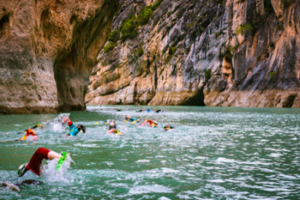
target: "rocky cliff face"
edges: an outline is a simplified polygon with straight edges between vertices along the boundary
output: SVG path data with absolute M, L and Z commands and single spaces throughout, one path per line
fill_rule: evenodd
M 113 30 L 105 47 L 99 54 L 91 75 L 87 94 L 85 99 L 88 104 L 138 104 L 161 105 L 198 105 L 219 106 L 293 107 L 300 107 L 300 56 L 299 52 L 300 40 L 300 2 L 293 0 L 178 0 L 159 0 L 155 2 L 148 0 L 120 0 L 120 6 L 113 20 Z
M 88 81 L 90 73 L 95 64 L 96 57 L 106 41 L 111 29 L 113 15 L 117 9 L 119 1 L 107 0 L 38 0 L 33 1 L 29 0 L 12 0 L 8 1 L 2 0 L 0 2 L 0 114 L 22 113 L 42 113 L 55 112 L 59 110 L 77 110 L 85 109 L 84 98 L 87 88 Z

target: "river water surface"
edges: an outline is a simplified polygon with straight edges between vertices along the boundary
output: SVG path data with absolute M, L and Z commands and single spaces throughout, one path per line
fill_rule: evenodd
M 86 125 L 87 133 L 79 133 L 76 137 L 68 139 L 64 136 L 68 131 L 68 127 L 59 124 L 63 114 L 19 115 L 0 116 L 1 127 L 0 132 L 0 141 L 13 140 L 22 137 L 16 133 L 38 123 L 43 123 L 46 127 L 37 131 L 39 139 L 35 141 L 14 142 L 10 141 L 0 143 L 0 182 L 7 181 L 18 184 L 24 180 L 30 179 L 41 180 L 44 184 L 33 186 L 21 186 L 21 192 L 15 192 L 6 188 L 0 188 L 0 199 L 158 199 L 162 200 L 173 199 L 300 199 L 300 184 L 299 161 L 300 154 L 299 137 L 300 109 L 248 108 L 175 107 L 162 107 L 166 112 L 158 114 L 152 111 L 159 107 L 149 107 L 151 112 L 136 113 L 137 106 L 118 106 L 124 110 L 120 112 L 113 111 L 113 106 L 100 107 L 90 106 L 84 112 L 71 112 L 70 117 L 75 125 L 80 123 Z M 39 147 L 45 147 L 58 152 L 65 151 L 70 152 L 74 162 L 68 170 L 63 172 L 45 170 L 56 161 L 44 162 L 43 176 L 38 177 L 29 171 L 23 178 L 17 178 L 17 170 L 20 165 L 29 161 L 33 153 Z M 159 121 L 159 128 L 141 127 L 136 124 L 124 123 L 125 114 L 143 120 L 148 118 Z M 105 134 L 109 126 L 103 123 L 108 119 L 115 119 L 118 127 L 124 134 L 122 136 Z M 172 123 L 177 129 L 166 132 L 161 128 L 162 124 Z

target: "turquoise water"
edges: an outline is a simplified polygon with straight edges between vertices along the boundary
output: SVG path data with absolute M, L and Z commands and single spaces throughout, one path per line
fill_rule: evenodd
M 299 169 L 300 150 L 299 145 L 299 131 L 300 109 L 240 108 L 180 107 L 163 107 L 165 113 L 158 114 L 153 112 L 136 113 L 137 106 L 118 106 L 124 109 L 121 113 L 113 111 L 113 106 L 100 107 L 90 106 L 83 112 L 71 112 L 70 117 L 75 124 L 83 124 L 87 126 L 87 134 L 80 133 L 77 137 L 68 139 L 64 136 L 68 131 L 68 127 L 62 127 L 60 123 L 61 115 L 57 114 L 0 116 L 1 127 L 0 132 L 0 141 L 12 140 L 22 137 L 16 133 L 42 121 L 47 128 L 36 130 L 40 138 L 36 141 L 15 142 L 11 141 L 0 143 L 0 182 L 7 181 L 18 183 L 27 179 L 41 180 L 43 184 L 35 186 L 21 186 L 21 192 L 15 192 L 6 188 L 0 188 L 0 199 L 141 199 L 299 199 L 300 180 Z M 40 178 L 30 172 L 21 178 L 17 177 L 16 171 L 20 164 L 28 162 L 34 152 L 39 147 L 45 147 L 58 152 L 65 151 L 70 152 L 74 162 L 68 170 L 63 172 L 47 171 L 55 163 L 45 161 L 43 174 Z M 159 121 L 159 128 L 139 127 L 138 124 L 124 123 L 125 114 L 143 120 L 148 118 Z M 102 122 L 107 119 L 115 119 L 118 127 L 124 135 L 120 136 L 104 134 L 109 127 Z M 161 128 L 162 124 L 172 123 L 177 129 L 166 132 Z M 154 110 L 159 107 L 148 107 Z

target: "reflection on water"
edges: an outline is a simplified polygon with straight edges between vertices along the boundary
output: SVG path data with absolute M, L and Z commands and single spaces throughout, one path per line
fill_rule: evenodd
M 44 182 L 44 184 L 33 186 L 22 186 L 18 193 L 5 188 L 0 188 L 0 197 L 8 199 L 44 199 L 48 198 L 89 199 L 216 199 L 298 199 L 300 186 L 299 163 L 300 152 L 299 145 L 299 131 L 300 109 L 234 108 L 182 107 L 164 107 L 165 113 L 159 113 L 149 112 L 138 113 L 134 111 L 143 107 L 133 106 L 119 106 L 124 110 L 120 112 L 113 111 L 113 106 L 100 107 L 91 106 L 84 112 L 72 112 L 70 117 L 75 125 L 80 123 L 87 126 L 87 133 L 79 133 L 77 137 L 69 139 L 64 136 L 68 131 L 68 127 L 61 125 L 60 121 L 63 115 L 54 114 L 42 115 L 22 115 L 0 116 L 2 126 L 0 132 L 0 141 L 13 140 L 21 136 L 15 133 L 41 122 L 45 124 L 46 128 L 37 130 L 39 137 L 38 141 L 12 142 L 0 143 L 0 182 L 5 181 L 16 183 L 26 179 L 36 179 Z M 70 152 L 72 158 L 76 164 L 71 163 L 71 168 L 67 171 L 55 172 L 54 161 L 45 162 L 44 172 L 43 176 L 38 177 L 30 172 L 24 177 L 18 179 L 16 172 L 19 165 L 29 161 L 31 156 L 38 147 L 49 148 L 58 152 L 65 151 Z M 124 123 L 125 114 L 141 120 L 148 118 L 159 122 L 159 128 L 141 127 L 136 124 Z M 108 119 L 114 119 L 123 136 L 105 134 L 108 128 L 103 122 Z M 172 123 L 177 129 L 166 132 L 162 128 L 162 124 Z M 154 110 L 159 107 L 149 107 Z

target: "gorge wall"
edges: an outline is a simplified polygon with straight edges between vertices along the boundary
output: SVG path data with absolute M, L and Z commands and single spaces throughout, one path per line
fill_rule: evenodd
M 299 52 L 300 42 L 300 2 L 292 0 L 168 0 L 121 0 L 118 11 L 113 18 L 113 31 L 97 58 L 97 62 L 92 71 L 85 100 L 89 104 L 137 104 L 160 105 L 198 105 L 221 106 L 290 107 L 300 107 L 300 56 Z
M 100 50 L 106 42 L 112 26 L 112 18 L 118 7 L 118 0 L 108 0 L 8 0 L 10 1 L 0 0 L 0 114 L 46 113 L 56 112 L 59 110 L 80 110 L 85 109 L 84 99 L 91 70 L 95 65 L 96 58 Z
M 0 114 L 50 113 L 62 110 L 84 110 L 86 104 L 128 104 L 236 106 L 279 107 L 300 107 L 300 92 L 299 88 L 300 64 L 299 54 L 300 2 L 295 0 L 137 0 L 12 0 L 8 1 L 0 0 Z

